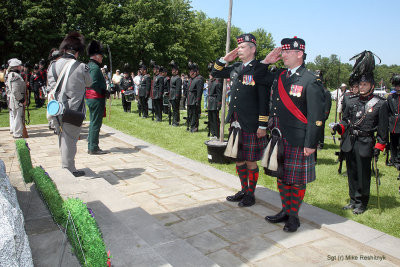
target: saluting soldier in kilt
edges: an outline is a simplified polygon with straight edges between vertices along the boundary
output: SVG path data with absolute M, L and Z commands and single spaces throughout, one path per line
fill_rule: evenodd
M 256 38 L 251 34 L 242 34 L 237 39 L 238 47 L 230 52 L 222 58 L 217 59 L 212 70 L 211 75 L 216 78 L 230 78 L 232 82 L 231 89 L 232 94 L 226 121 L 231 123 L 231 127 L 240 128 L 239 135 L 242 142 L 242 148 L 238 153 L 236 160 L 236 168 L 241 184 L 241 190 L 234 195 L 226 197 L 228 201 L 237 202 L 240 207 L 247 207 L 255 204 L 255 199 L 254 195 L 259 173 L 257 161 L 261 159 L 262 153 L 267 143 L 266 130 L 268 118 L 269 93 L 269 89 L 265 84 L 261 84 L 254 80 L 255 73 L 259 67 L 264 68 L 255 58 L 256 50 Z M 238 56 L 241 61 L 225 67 L 225 64 L 236 59 Z
M 280 130 L 282 137 L 284 150 L 283 175 L 277 179 L 278 188 L 280 193 L 282 204 L 282 210 L 274 216 L 266 216 L 266 220 L 273 223 L 285 222 L 284 231 L 289 232 L 295 232 L 300 225 L 298 214 L 306 189 L 306 184 L 316 180 L 315 167 L 315 152 L 322 129 L 324 114 L 324 89 L 319 77 L 307 70 L 304 65 L 305 55 L 305 40 L 296 37 L 292 38 L 286 38 L 281 41 L 282 47 L 276 48 L 261 62 L 268 64 L 277 62 L 281 57 L 287 69 L 277 71 L 273 80 L 270 116 L 270 125 Z

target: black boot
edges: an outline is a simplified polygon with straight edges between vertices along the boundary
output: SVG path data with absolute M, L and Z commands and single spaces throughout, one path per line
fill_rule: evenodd
M 247 207 L 251 206 L 255 204 L 255 198 L 253 194 L 247 193 L 246 193 L 243 198 L 238 204 L 239 207 Z
M 345 206 L 341 208 L 344 210 L 355 209 L 355 208 L 354 204 L 350 203 Z
M 288 232 L 293 232 L 297 231 L 298 227 L 300 226 L 300 222 L 298 217 L 296 216 L 291 215 L 288 219 L 284 226 L 283 231 Z
M 286 214 L 282 209 L 278 214 L 271 216 L 266 216 L 265 219 L 267 221 L 273 223 L 286 222 L 288 220 L 289 216 L 290 215 Z
M 227 196 L 226 199 L 231 202 L 237 202 L 242 200 L 245 195 L 246 194 L 242 191 L 237 192 L 235 195 L 229 196 Z

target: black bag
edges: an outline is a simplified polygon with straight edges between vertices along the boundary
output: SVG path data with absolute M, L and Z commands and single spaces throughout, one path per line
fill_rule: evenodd
M 62 121 L 76 126 L 79 127 L 82 125 L 83 121 L 85 118 L 85 114 L 81 112 L 69 109 L 65 109 L 63 114 L 62 117 Z

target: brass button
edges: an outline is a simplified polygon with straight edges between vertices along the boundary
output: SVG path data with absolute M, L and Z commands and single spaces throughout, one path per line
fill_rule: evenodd
M 277 98 L 277 101 L 279 101 L 279 98 Z
M 278 108 L 274 107 L 274 111 L 275 110 Z
M 233 106 L 236 108 L 236 105 Z
M 276 113 L 273 114 L 276 115 Z
M 234 98 L 237 99 L 237 97 Z
M 236 90 L 239 91 L 239 89 Z

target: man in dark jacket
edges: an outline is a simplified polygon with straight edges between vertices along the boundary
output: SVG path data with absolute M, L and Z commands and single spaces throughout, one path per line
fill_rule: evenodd
M 395 88 L 396 92 L 389 95 L 387 99 L 389 112 L 389 122 L 390 144 L 390 150 L 391 158 L 388 164 L 390 166 L 395 165 L 400 170 L 400 151 L 397 149 L 400 144 L 400 74 L 393 74 L 391 81 L 392 84 Z
M 281 57 L 287 69 L 277 70 L 274 74 L 274 79 L 272 87 L 272 99 L 270 124 L 281 133 L 283 144 L 283 174 L 278 176 L 277 182 L 282 202 L 282 209 L 278 214 L 264 217 L 268 221 L 274 223 L 285 222 L 284 231 L 289 232 L 296 232 L 300 224 L 298 214 L 306 189 L 306 184 L 315 180 L 315 153 L 319 138 L 321 134 L 324 116 L 324 103 L 325 99 L 323 86 L 319 77 L 305 68 L 304 61 L 306 57 L 304 40 L 295 36 L 294 38 L 286 38 L 281 41 L 281 47 L 275 49 L 264 59 L 263 63 L 271 64 L 277 62 Z
M 153 68 L 153 75 L 154 73 L 153 79 L 152 98 L 154 105 L 153 107 L 155 118 L 157 122 L 161 122 L 162 120 L 162 102 L 164 83 L 164 78 L 159 71 L 164 69 L 157 65 L 156 64 Z
M 143 118 L 147 118 L 148 116 L 148 100 L 150 95 L 151 85 L 151 78 L 149 74 L 147 74 L 147 69 L 145 65 L 141 63 L 140 67 L 141 75 L 142 75 L 139 87 L 139 93 L 138 91 L 139 97 L 140 109 L 139 114 L 141 114 Z
M 203 89 L 204 85 L 204 81 L 203 77 L 199 73 L 199 69 L 197 64 L 190 62 L 188 67 L 190 72 L 189 74 L 191 78 L 189 82 L 187 103 L 188 115 L 190 130 L 193 133 L 198 131 L 200 114 L 201 114 L 201 102 Z
M 220 134 L 220 130 L 219 127 L 220 123 L 219 116 L 219 110 L 221 109 L 222 99 L 222 87 L 223 79 L 214 78 L 210 73 L 209 77 L 208 88 L 208 125 L 210 132 L 211 138 L 219 138 Z M 211 72 L 213 64 L 211 65 L 209 69 Z
M 103 75 L 100 68 L 103 59 L 103 55 L 102 46 L 100 42 L 96 41 L 92 41 L 89 45 L 87 50 L 90 57 L 88 65 L 89 69 L 90 68 L 89 72 L 92 79 L 92 83 L 90 87 L 86 88 L 86 102 L 88 106 L 90 114 L 90 122 L 88 138 L 88 153 L 92 155 L 104 154 L 107 153 L 99 148 L 99 134 L 105 112 L 105 108 L 106 98 L 108 95 L 107 86 Z
M 125 66 L 123 77 L 121 78 L 119 86 L 121 91 L 122 99 L 122 105 L 125 113 L 126 112 L 131 112 L 131 101 L 127 101 L 127 96 L 128 94 L 133 96 L 134 93 L 133 88 L 133 80 L 131 76 L 128 74 L 130 73 L 128 68 L 129 67 Z
M 172 76 L 170 79 L 169 102 L 170 101 L 172 109 L 172 126 L 179 126 L 180 118 L 180 104 L 182 88 L 182 80 L 180 76 L 179 75 L 179 68 L 177 64 L 173 61 L 170 63 L 172 70 L 171 69 Z
M 251 34 L 243 34 L 237 38 L 238 47 L 230 52 L 222 58 L 217 59 L 212 70 L 211 75 L 216 78 L 230 78 L 232 83 L 231 88 L 232 94 L 226 121 L 231 123 L 231 131 L 230 138 L 233 138 L 234 131 L 242 142 L 241 149 L 237 152 L 236 163 L 236 168 L 241 184 L 241 190 L 234 195 L 226 197 L 228 201 L 239 202 L 239 207 L 247 207 L 255 204 L 255 197 L 254 195 L 259 174 L 259 169 L 256 161 L 261 159 L 263 150 L 267 144 L 266 130 L 269 112 L 268 108 L 269 104 L 269 88 L 266 83 L 262 84 L 255 80 L 255 76 L 256 72 L 259 67 L 264 68 L 255 58 L 256 50 L 256 38 Z M 228 66 L 224 65 L 234 60 L 239 57 L 241 61 Z

